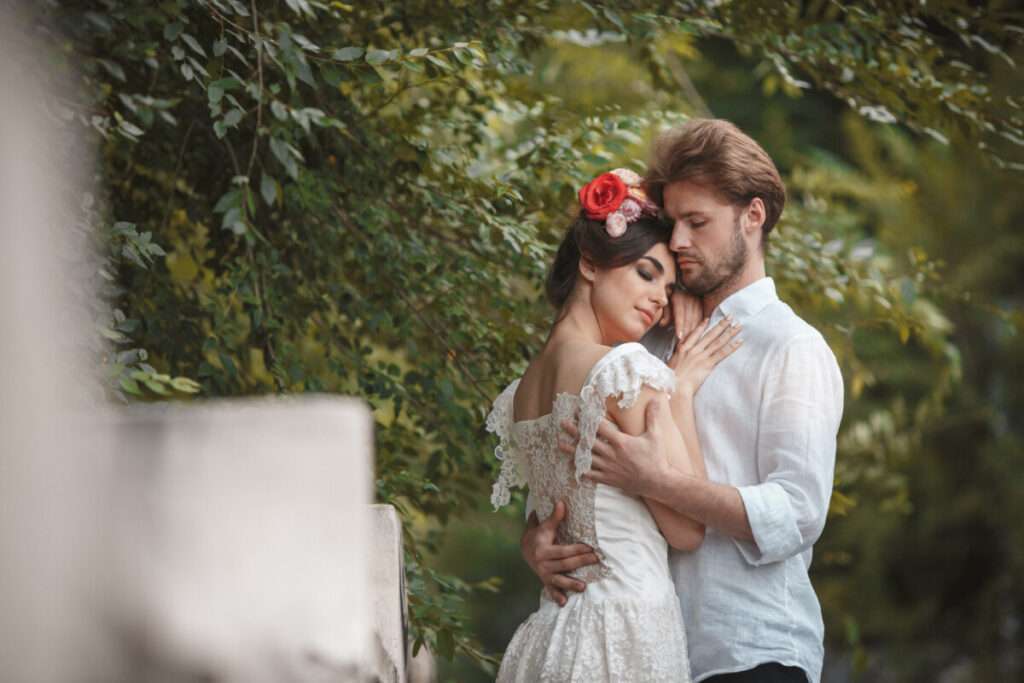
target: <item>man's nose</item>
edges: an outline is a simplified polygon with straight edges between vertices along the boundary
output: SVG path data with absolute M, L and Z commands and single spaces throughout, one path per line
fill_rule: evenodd
M 683 221 L 677 221 L 674 225 L 669 246 L 671 251 L 678 252 L 691 247 L 691 231 Z

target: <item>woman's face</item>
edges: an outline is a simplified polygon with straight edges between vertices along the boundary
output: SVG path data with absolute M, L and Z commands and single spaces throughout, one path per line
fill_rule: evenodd
M 660 319 L 669 299 L 676 277 L 676 265 L 666 243 L 658 243 L 636 261 L 623 266 L 607 269 L 595 269 L 591 302 L 600 326 L 604 343 L 613 344 L 638 340 Z

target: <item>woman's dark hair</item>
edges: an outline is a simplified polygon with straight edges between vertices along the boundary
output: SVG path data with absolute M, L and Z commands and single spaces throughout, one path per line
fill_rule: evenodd
M 619 267 L 638 260 L 656 244 L 669 241 L 672 231 L 672 224 L 657 218 L 643 217 L 630 223 L 624 235 L 613 238 L 607 233 L 604 222 L 589 219 L 581 212 L 569 228 L 558 249 L 546 282 L 546 294 L 550 303 L 559 310 L 564 306 L 574 288 L 582 254 L 597 267 L 604 269 Z

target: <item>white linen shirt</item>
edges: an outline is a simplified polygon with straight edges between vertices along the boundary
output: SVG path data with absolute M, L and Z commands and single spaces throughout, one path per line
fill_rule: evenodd
M 823 530 L 832 488 L 837 434 L 843 407 L 843 385 L 836 359 L 821 335 L 778 299 L 772 278 L 763 278 L 726 298 L 711 315 L 709 329 L 728 313 L 741 325 L 742 346 L 715 368 L 697 392 L 694 401 L 697 428 L 709 480 L 738 487 L 755 541 L 740 541 L 708 527 L 703 545 L 694 552 L 671 551 L 669 561 L 685 621 L 693 679 L 698 682 L 712 675 L 747 670 L 767 661 L 802 668 L 812 683 L 820 680 L 823 657 L 823 625 L 820 607 L 808 575 L 813 545 Z

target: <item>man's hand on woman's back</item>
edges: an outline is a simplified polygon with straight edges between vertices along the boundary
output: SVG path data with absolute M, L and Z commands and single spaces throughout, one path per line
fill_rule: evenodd
M 521 539 L 521 552 L 526 562 L 541 581 L 549 597 L 561 606 L 566 604 L 568 591 L 582 592 L 586 585 L 583 581 L 567 576 L 566 573 L 583 566 L 595 564 L 599 561 L 592 548 L 584 544 L 559 545 L 556 541 L 557 528 L 565 517 L 566 509 L 564 502 L 558 501 L 551 516 L 543 522 L 538 522 L 535 513 L 531 513 L 528 526 Z

